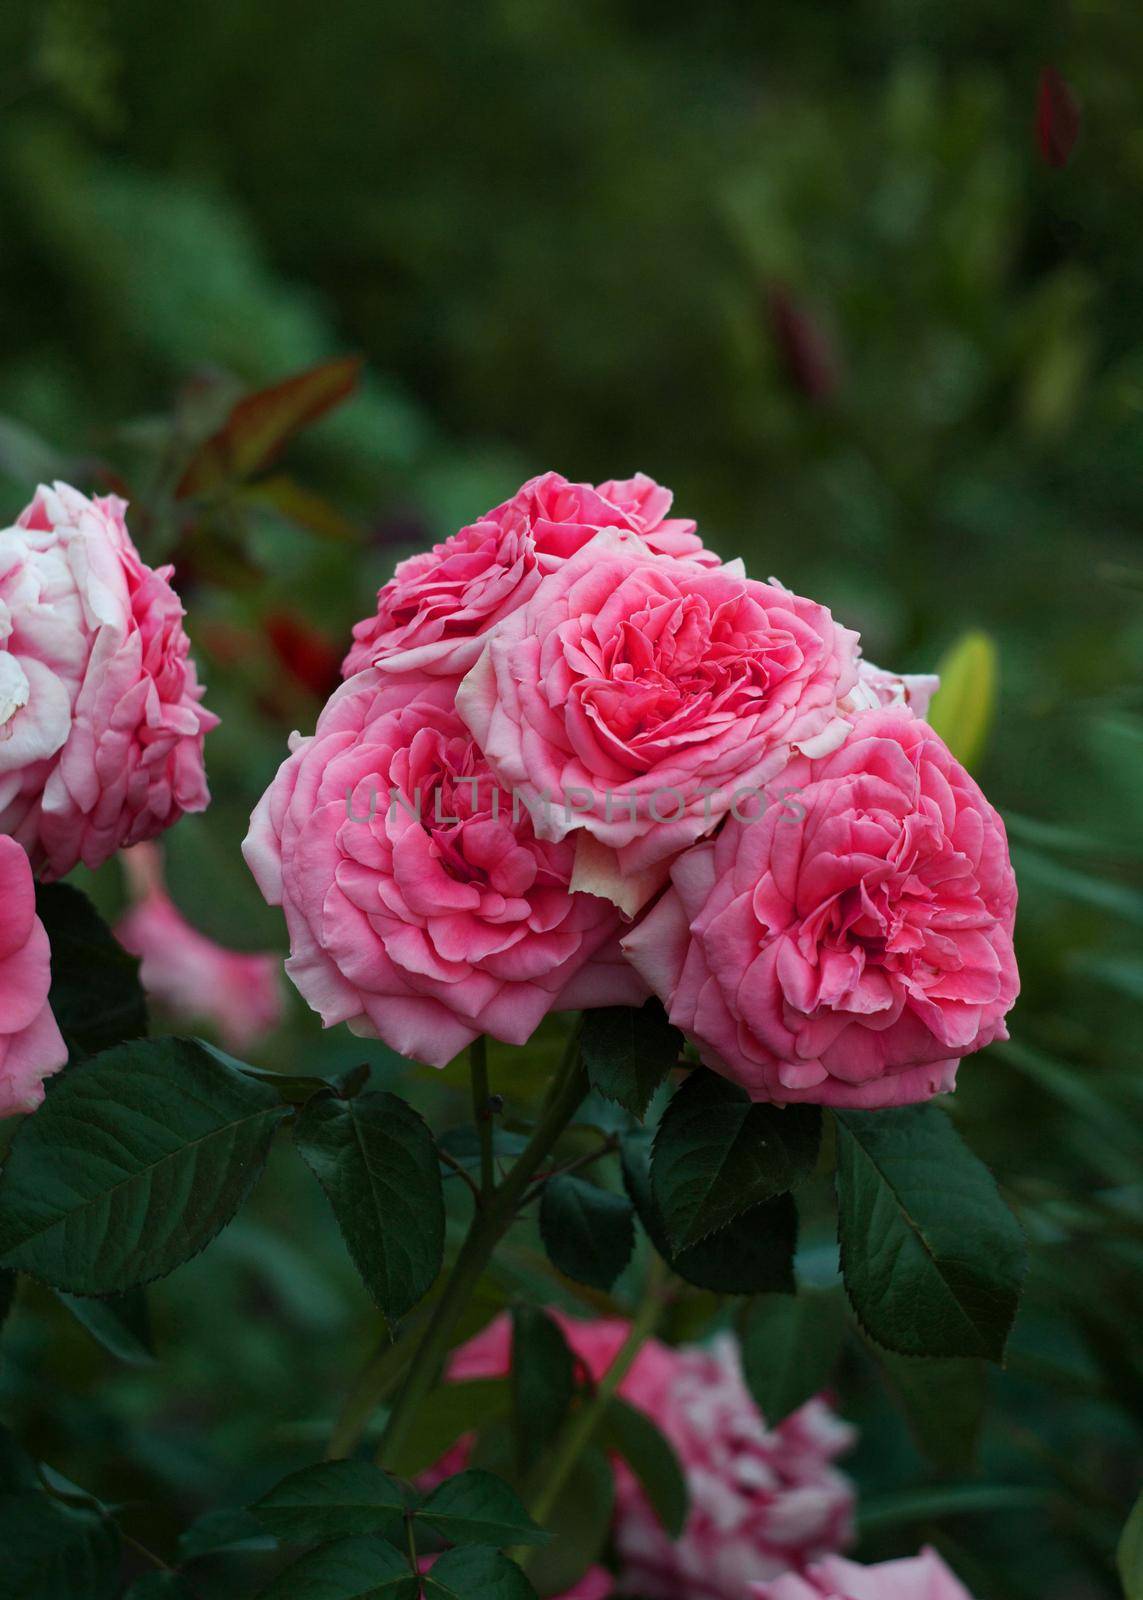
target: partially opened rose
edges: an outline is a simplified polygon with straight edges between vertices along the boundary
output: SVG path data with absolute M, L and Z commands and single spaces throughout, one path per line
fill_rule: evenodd
M 164 1006 L 174 1017 L 187 1024 L 205 1023 L 214 1029 L 228 1049 L 240 1053 L 279 1024 L 283 1011 L 280 957 L 270 953 L 249 953 L 223 947 L 188 923 L 165 889 L 159 846 L 145 842 L 125 853 L 123 860 L 134 902 L 114 929 L 122 946 L 140 959 L 140 978 L 147 994 Z
M 0 831 L 21 840 L 42 878 L 60 878 L 79 863 L 95 869 L 120 848 L 153 837 L 186 812 L 202 811 L 210 800 L 203 767 L 203 737 L 218 721 L 204 707 L 183 624 L 183 610 L 170 584 L 172 568 L 152 569 L 142 561 L 125 527 L 125 503 L 114 496 L 89 498 L 59 482 L 52 488 L 42 487 L 15 525 L 0 532 Z
M 487 631 L 527 600 L 545 573 L 553 571 L 606 527 L 641 535 L 653 549 L 668 555 L 686 555 L 718 566 L 718 558 L 704 551 L 693 521 L 668 517 L 672 493 L 642 474 L 598 486 L 572 482 L 550 471 L 529 480 L 511 498 L 433 548 L 399 563 L 393 578 L 378 591 L 376 613 L 354 627 L 354 642 L 342 669 L 346 677 L 375 664 L 397 672 L 462 673 L 475 661 Z
M 698 846 L 673 864 L 671 889 L 623 942 L 624 950 L 668 1008 L 671 1019 L 694 1039 L 706 1064 L 740 1084 L 756 1099 L 865 1107 L 903 1106 L 953 1087 L 960 1058 L 1006 1035 L 1004 1020 L 1020 988 L 1013 947 L 1016 888 L 1002 820 L 933 730 L 905 709 L 863 712 L 844 747 L 817 760 L 799 760 L 783 773 L 768 804 L 742 822 L 730 819 L 716 840 Z
M 394 677 L 373 669 L 346 681 L 328 703 L 311 738 L 293 737 L 292 752 L 256 809 L 243 852 L 267 900 L 284 908 L 292 947 L 286 972 L 327 1025 L 345 1021 L 358 1034 L 380 1037 L 402 1053 L 440 1067 L 480 1033 L 522 1045 L 549 1010 L 638 1002 L 647 991 L 617 950 L 618 913 L 608 901 L 570 890 L 573 848 L 537 838 L 528 813 L 500 788 L 453 706 L 454 680 Z
M 461 685 L 457 705 L 500 780 L 542 815 L 536 826 L 549 838 L 580 834 L 576 884 L 610 895 L 630 914 L 656 889 L 672 856 L 715 827 L 737 801 L 781 771 L 797 748 L 818 752 L 836 746 L 849 730 L 837 703 L 856 683 L 856 635 L 836 624 L 827 609 L 775 585 L 747 580 L 736 565 L 712 569 L 688 559 L 664 559 L 639 542 L 605 531 L 542 582 L 527 604 L 504 620 Z
M 49 1005 L 50 953 L 47 935 L 36 914 L 36 892 L 29 862 L 24 850 L 10 838 L 0 836 L 0 1118 L 35 1109 L 43 1099 L 43 1080 L 65 1064 L 68 1052 Z
M 747 1590 L 751 1600 L 973 1600 L 968 1592 L 934 1549 L 926 1547 L 917 1556 L 865 1566 L 833 1554 L 812 1565 L 804 1575 L 788 1573 L 771 1582 L 757 1582 Z

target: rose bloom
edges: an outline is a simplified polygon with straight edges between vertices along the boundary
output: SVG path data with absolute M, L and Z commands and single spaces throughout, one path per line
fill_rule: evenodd
M 543 581 L 526 606 L 510 615 L 493 634 L 458 692 L 457 706 L 502 782 L 537 807 L 552 799 L 543 828 L 552 838 L 583 829 L 575 885 L 610 895 L 630 914 L 661 884 L 669 858 L 714 827 L 741 798 L 779 773 L 797 748 L 817 753 L 839 744 L 849 730 L 837 703 L 856 683 L 856 635 L 836 624 L 827 609 L 773 584 L 746 579 L 737 563 L 712 570 L 691 560 L 656 557 L 640 542 L 605 532 Z
M 354 627 L 354 643 L 342 668 L 346 677 L 375 664 L 397 672 L 463 673 L 477 659 L 485 633 L 528 598 L 542 579 L 606 527 L 640 535 L 659 554 L 687 556 L 718 566 L 718 558 L 705 551 L 690 519 L 669 518 L 672 493 L 642 473 L 629 480 L 611 480 L 597 488 L 549 472 L 530 479 L 511 498 L 433 548 L 404 560 L 378 594 L 376 613 Z
M 710 1346 L 675 1349 L 653 1339 L 642 1346 L 617 1393 L 652 1419 L 673 1445 L 686 1475 L 691 1505 L 685 1528 L 676 1542 L 665 1532 L 631 1472 L 617 1459 L 614 1539 L 621 1565 L 621 1589 L 654 1600 L 742 1600 L 751 1581 L 772 1577 L 842 1547 L 851 1539 L 854 1498 L 852 1483 L 831 1464 L 853 1442 L 854 1432 L 820 1399 L 811 1400 L 774 1429 L 767 1426 L 744 1383 L 734 1340 L 723 1336 Z M 511 1320 L 503 1314 L 452 1356 L 447 1376 L 453 1381 L 504 1376 L 511 1362 Z M 581 1321 L 553 1312 L 573 1350 L 597 1383 L 611 1365 L 629 1333 L 629 1323 L 616 1319 Z M 430 1483 L 464 1468 L 470 1444 L 462 1440 L 427 1478 Z
M 42 878 L 61 878 L 79 862 L 95 869 L 120 848 L 153 837 L 184 813 L 202 811 L 210 801 L 203 766 L 203 737 L 218 721 L 199 704 L 202 695 L 183 625 L 183 610 L 169 582 L 173 568 L 151 569 L 143 563 L 125 527 L 125 503 L 113 496 L 90 499 L 59 482 L 52 488 L 42 487 L 14 526 L 0 532 L 0 830 L 21 840 Z
M 878 667 L 863 659 L 858 662 L 858 681 L 846 700 L 843 709 L 847 711 L 874 710 L 881 708 L 905 707 L 921 718 L 926 716 L 933 696 L 941 685 L 937 674 L 898 674 Z
M 44 1098 L 43 1080 L 65 1064 L 68 1052 L 49 1005 L 50 955 L 48 936 L 36 915 L 35 887 L 29 862 L 24 850 L 11 838 L 0 837 L 0 1118 L 34 1110 Z
M 359 1035 L 378 1036 L 400 1053 L 440 1067 L 482 1032 L 514 1044 L 524 1044 L 548 1010 L 640 1002 L 647 990 L 617 950 L 618 916 L 610 902 L 570 890 L 573 848 L 537 838 L 527 811 L 501 790 L 454 709 L 455 681 L 442 678 L 397 678 L 373 669 L 350 679 L 331 697 L 311 738 L 293 737 L 292 751 L 254 813 L 243 852 L 267 900 L 284 908 L 292 945 L 286 972 L 327 1025 L 345 1021 Z
M 753 1600 L 973 1600 L 967 1590 L 932 1548 L 925 1547 L 917 1556 L 864 1566 L 832 1554 L 815 1564 L 803 1575 L 789 1573 L 773 1581 L 752 1584 L 748 1591 Z
M 145 842 L 124 854 L 123 860 L 135 901 L 114 930 L 122 946 L 141 960 L 140 977 L 146 992 L 183 1023 L 209 1023 L 229 1050 L 239 1053 L 280 1024 L 283 1012 L 279 957 L 270 953 L 242 953 L 217 944 L 186 921 L 165 890 L 159 847 Z
M 799 761 L 783 774 L 761 815 L 727 824 L 715 841 L 698 846 L 672 866 L 672 888 L 623 942 L 625 952 L 665 1003 L 673 1022 L 692 1036 L 706 1065 L 739 1083 L 757 1100 L 804 1101 L 851 1107 L 902 1106 L 954 1087 L 959 1058 L 1007 1035 L 1003 1021 L 1020 988 L 1012 941 L 1017 896 L 1003 822 L 933 730 L 904 709 L 862 713 L 846 746 L 822 759 Z

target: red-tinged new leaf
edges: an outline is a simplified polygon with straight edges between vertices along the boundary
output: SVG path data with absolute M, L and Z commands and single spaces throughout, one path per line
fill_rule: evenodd
M 1081 120 L 1080 102 L 1072 86 L 1052 67 L 1045 67 L 1041 75 L 1038 97 L 1036 122 L 1038 144 L 1043 160 L 1053 168 L 1062 168 L 1067 165 L 1079 135 Z
M 772 334 L 780 361 L 790 382 L 806 398 L 819 403 L 827 402 L 835 396 L 840 386 L 840 366 L 830 338 L 821 324 L 780 285 L 775 285 L 768 291 L 767 304 Z
M 310 425 L 352 394 L 359 380 L 362 363 L 359 357 L 343 357 L 321 364 L 269 388 L 246 396 L 234 405 L 225 423 L 201 445 L 185 469 L 176 492 L 179 499 L 219 490 L 223 486 L 240 483 L 271 466 L 287 443 L 303 428 Z

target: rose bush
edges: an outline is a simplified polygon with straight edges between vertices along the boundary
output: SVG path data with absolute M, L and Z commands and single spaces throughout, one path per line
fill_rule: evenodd
M 311 738 L 300 738 L 255 812 L 243 852 L 266 898 L 284 910 L 292 944 L 287 973 L 327 1025 L 346 1021 L 355 1032 L 378 1036 L 404 1054 L 441 1066 L 481 1033 L 523 1044 L 549 1010 L 622 1003 L 645 994 L 641 981 L 617 952 L 618 914 L 609 901 L 571 890 L 573 848 L 539 838 L 526 811 L 501 789 L 453 706 L 456 685 L 446 678 L 398 677 L 372 669 L 348 680 L 328 703 Z
M 1006 1036 L 1004 1020 L 1019 990 L 1012 944 L 1017 893 L 1002 820 L 931 728 L 904 709 L 863 713 L 844 747 L 818 760 L 801 760 L 782 775 L 781 796 L 744 821 L 730 820 L 716 840 L 690 851 L 673 865 L 671 889 L 622 946 L 712 1068 L 734 1079 L 758 1099 L 870 1107 L 908 1104 L 953 1087 L 960 1057 Z
M 804 1574 L 788 1573 L 772 1581 L 752 1584 L 748 1591 L 753 1600 L 973 1600 L 964 1586 L 933 1549 L 925 1548 L 917 1556 L 864 1566 L 835 1555 L 816 1563 Z
M 428 551 L 405 559 L 378 592 L 376 612 L 354 627 L 354 643 L 342 667 L 346 677 L 375 664 L 392 671 L 463 672 L 476 661 L 485 633 L 529 598 L 545 573 L 555 570 L 605 527 L 641 535 L 653 550 L 718 565 L 718 558 L 705 551 L 690 519 L 669 518 L 672 493 L 642 473 L 629 480 L 611 480 L 595 488 L 549 472 L 530 479 L 510 498 Z
M 777 586 L 746 579 L 736 565 L 712 569 L 688 559 L 664 561 L 640 542 L 604 532 L 543 581 L 528 602 L 497 627 L 458 691 L 457 706 L 499 779 L 545 813 L 544 829 L 555 839 L 580 830 L 581 848 L 576 883 L 613 897 L 629 914 L 637 911 L 661 881 L 670 858 L 721 822 L 738 796 L 772 779 L 799 749 L 819 753 L 834 747 L 849 731 L 837 703 L 856 684 L 856 635 L 835 623 L 827 609 Z
M 192 926 L 173 903 L 164 885 L 160 847 L 145 842 L 125 853 L 124 863 L 135 901 L 114 928 L 122 946 L 141 960 L 140 975 L 145 990 L 177 1019 L 188 1024 L 208 1022 L 228 1049 L 241 1053 L 278 1025 L 284 1012 L 278 957 L 269 953 L 246 953 L 223 947 Z
M 48 938 L 36 912 L 35 888 L 28 859 L 22 848 L 10 838 L 0 837 L 0 1118 L 33 1110 L 43 1099 L 43 1080 L 64 1065 L 68 1053 L 49 1004 L 50 958 Z
M 200 704 L 202 696 L 183 623 L 183 609 L 170 583 L 172 568 L 151 569 L 142 561 L 126 529 L 124 502 L 115 496 L 88 498 L 66 484 L 42 487 L 14 525 L 0 532 L 0 831 L 21 841 L 42 878 L 60 878 L 79 863 L 95 869 L 118 849 L 153 837 L 184 813 L 202 811 L 210 800 L 203 765 L 203 738 L 218 720 Z

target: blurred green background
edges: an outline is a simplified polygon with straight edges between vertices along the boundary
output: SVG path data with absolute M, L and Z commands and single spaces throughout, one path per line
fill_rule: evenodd
M 980 1465 L 951 1474 L 918 1455 L 874 1368 L 854 1345 L 838 1383 L 839 1405 L 865 1429 L 853 1468 L 873 1513 L 861 1554 L 903 1553 L 935 1537 L 983 1600 L 1080 1600 L 1117 1593 L 1111 1554 L 1139 1458 L 1142 1212 L 1139 1165 L 1143 736 L 1143 14 L 1133 0 L 840 0 L 767 4 L 524 0 L 419 6 L 278 0 L 7 0 L 0 26 L 0 499 L 14 515 L 39 477 L 60 473 L 85 488 L 125 484 L 145 556 L 175 560 L 211 705 L 224 716 L 206 751 L 216 805 L 169 836 L 169 874 L 180 905 L 208 933 L 247 950 L 281 943 L 237 855 L 246 819 L 294 728 L 313 725 L 322 673 L 281 638 L 303 625 L 336 655 L 399 555 L 450 532 L 547 467 L 594 481 L 643 469 L 670 485 L 711 546 L 830 604 L 882 665 L 925 670 L 968 628 L 992 634 L 999 651 L 999 701 L 978 776 L 1009 822 L 1021 886 L 1016 1042 L 966 1066 L 953 1113 L 1018 1208 L 1035 1245 L 1033 1283 L 1004 1374 L 993 1373 Z M 204 1507 L 239 1502 L 315 1451 L 376 1329 L 315 1188 L 283 1157 L 244 1220 L 152 1296 L 162 1366 L 120 1367 L 33 1293 L 14 1317 L 0 1374 L 3 1409 L 60 1469 L 106 1498 L 138 1502 L 137 1525 L 159 1547 Z M 292 445 L 282 467 L 310 501 L 251 491 L 190 509 L 172 497 L 182 463 L 240 394 L 347 351 L 367 361 L 358 394 Z M 256 1059 L 311 1068 L 372 1057 L 380 1076 L 414 1077 L 439 1126 L 465 1116 L 457 1088 L 314 1024 L 299 1008 Z M 1047 164 L 1035 135 L 1037 84 L 1045 64 L 1062 72 L 1083 104 L 1081 136 L 1065 168 Z M 247 1593 L 254 1554 L 213 1571 L 211 1594 Z M 121 891 L 113 869 L 93 889 L 109 912 Z M 506 1273 L 541 1270 L 527 1241 Z

